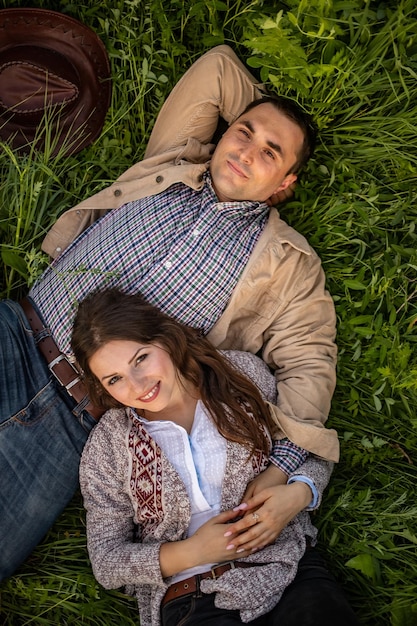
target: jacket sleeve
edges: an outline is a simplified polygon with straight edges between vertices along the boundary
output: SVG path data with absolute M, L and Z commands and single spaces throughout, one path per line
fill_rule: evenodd
M 240 115 L 249 103 L 261 96 L 261 86 L 229 46 L 221 45 L 212 48 L 193 63 L 171 91 L 159 113 L 151 134 L 145 154 L 145 159 L 185 144 L 190 136 L 202 143 L 211 143 L 220 117 L 230 124 Z
M 199 58 L 189 69 L 174 87 L 159 113 L 146 149 L 144 160 L 134 165 L 121 175 L 116 183 L 89 198 L 63 214 L 49 232 L 42 243 L 42 249 L 54 259 L 86 228 L 106 212 L 132 200 L 159 192 L 180 179 L 190 185 L 190 176 L 187 180 L 177 173 L 174 180 L 171 174 L 161 171 L 168 164 L 178 164 L 183 158 L 192 163 L 202 163 L 207 160 L 212 149 L 211 142 L 220 116 L 229 123 L 233 122 L 248 104 L 261 95 L 260 86 L 229 46 L 221 45 L 213 48 Z M 181 149 L 189 145 L 191 140 L 201 153 L 195 156 L 195 146 L 191 153 L 181 155 Z
M 323 428 L 329 414 L 336 381 L 336 364 L 337 350 L 335 342 L 336 323 L 334 305 L 330 295 L 325 288 L 325 277 L 317 254 L 313 253 L 308 256 L 303 254 L 299 255 L 299 262 L 303 267 L 289 275 L 287 289 L 289 296 L 281 304 L 277 313 L 268 324 L 263 337 L 263 358 L 275 373 L 278 391 L 277 409 L 272 409 L 279 425 L 288 438 L 301 447 L 331 461 L 338 461 L 338 443 L 335 430 Z
M 257 386 L 266 400 L 272 403 L 276 403 L 277 399 L 277 389 L 273 375 L 263 360 L 256 356 L 250 353 L 236 350 L 224 350 L 223 353 L 237 369 L 250 378 Z M 323 494 L 329 482 L 334 466 L 332 462 L 326 461 L 314 455 L 309 454 L 304 462 L 298 466 L 298 468 L 289 474 L 288 479 L 298 476 L 306 477 L 311 480 L 317 491 L 318 498 L 315 509 L 319 507 L 321 503 Z
M 124 436 L 124 429 L 118 420 L 121 411 L 110 411 L 101 418 L 100 422 L 93 430 L 83 451 L 80 469 L 80 484 L 87 515 L 87 546 L 94 574 L 99 583 L 106 588 L 118 588 L 125 585 L 148 584 L 165 586 L 160 570 L 159 561 L 160 542 L 145 543 L 134 542 L 134 530 L 133 507 L 128 495 L 128 458 Z
M 309 455 L 305 462 L 301 465 L 289 476 L 289 480 L 298 476 L 302 477 L 306 477 L 312 481 L 316 489 L 318 498 L 314 508 L 308 508 L 308 510 L 315 510 L 319 508 L 321 504 L 324 492 L 330 480 L 331 475 L 333 471 L 334 465 L 333 463 L 319 458 L 314 455 Z
M 336 431 L 325 427 L 329 412 L 336 379 L 336 319 L 333 301 L 325 286 L 325 278 L 319 257 L 302 236 L 283 222 L 275 212 L 271 211 L 269 221 L 257 243 L 227 306 L 221 317 L 208 335 L 208 339 L 220 349 L 239 349 L 262 355 L 263 359 L 275 374 L 278 394 L 277 402 L 269 405 L 278 429 L 273 434 L 274 440 L 286 437 L 296 445 L 327 460 L 337 462 L 339 457 L 339 445 Z

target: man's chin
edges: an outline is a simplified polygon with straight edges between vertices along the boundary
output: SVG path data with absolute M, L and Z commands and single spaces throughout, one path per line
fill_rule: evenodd
M 248 194 L 244 192 L 245 191 L 232 186 L 230 187 L 218 189 L 214 188 L 216 195 L 220 202 L 239 202 L 248 200 L 247 196 Z

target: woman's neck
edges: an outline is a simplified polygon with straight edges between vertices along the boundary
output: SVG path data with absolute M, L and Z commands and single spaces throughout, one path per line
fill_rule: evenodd
M 181 426 L 190 434 L 193 424 L 196 406 L 199 399 L 199 391 L 193 386 L 186 384 L 183 389 L 183 392 L 168 406 L 160 411 L 154 412 L 147 410 L 142 410 L 138 412 L 146 419 L 150 421 L 161 420 L 171 421 Z

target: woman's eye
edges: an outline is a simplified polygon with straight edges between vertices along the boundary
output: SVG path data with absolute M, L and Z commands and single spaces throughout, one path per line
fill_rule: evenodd
M 121 377 L 115 376 L 111 378 L 108 381 L 108 385 L 111 386 L 115 384 L 120 378 Z
M 146 359 L 147 355 L 148 354 L 143 354 L 139 356 L 138 356 L 135 361 L 136 365 L 138 365 L 144 361 Z

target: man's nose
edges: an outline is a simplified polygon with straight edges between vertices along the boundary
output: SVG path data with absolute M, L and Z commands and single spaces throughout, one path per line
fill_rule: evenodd
M 245 146 L 241 151 L 240 155 L 242 162 L 246 163 L 250 163 L 253 161 L 254 155 L 254 146 L 250 145 L 252 146 Z

